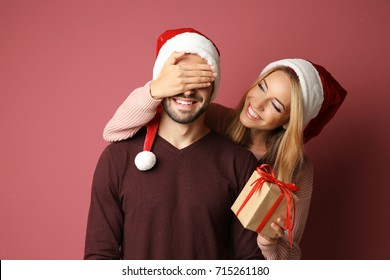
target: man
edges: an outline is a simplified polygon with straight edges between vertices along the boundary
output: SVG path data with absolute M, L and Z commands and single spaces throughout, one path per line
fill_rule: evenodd
M 257 234 L 243 228 L 230 209 L 237 196 L 256 166 L 256 161 L 253 154 L 218 133 L 211 131 L 204 123 L 204 112 L 210 102 L 216 95 L 219 83 L 219 51 L 211 41 L 194 29 L 167 30 L 159 37 L 152 84 L 147 84 L 151 91 L 165 90 L 163 86 L 158 86 L 158 77 L 168 73 L 161 73 L 163 66 L 174 60 L 173 64 L 183 68 L 204 70 L 204 78 L 197 81 L 205 86 L 198 85 L 170 98 L 163 99 L 161 111 L 150 124 L 131 139 L 109 145 L 102 154 L 95 171 L 88 222 L 84 259 L 263 259 L 256 242 Z M 212 76 L 207 69 L 212 69 L 218 76 Z

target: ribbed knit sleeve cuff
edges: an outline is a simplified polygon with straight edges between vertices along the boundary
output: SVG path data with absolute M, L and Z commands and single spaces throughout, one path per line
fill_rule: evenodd
M 151 96 L 150 88 L 151 82 L 152 81 L 148 81 L 144 86 L 142 89 L 142 93 L 145 98 L 145 109 L 153 108 L 153 110 L 160 104 L 162 99 L 156 99 Z
M 270 260 L 276 260 L 277 258 L 277 252 L 276 247 L 277 249 L 277 243 L 267 246 L 259 245 L 260 250 L 261 248 L 262 253 L 265 258 L 265 259 Z

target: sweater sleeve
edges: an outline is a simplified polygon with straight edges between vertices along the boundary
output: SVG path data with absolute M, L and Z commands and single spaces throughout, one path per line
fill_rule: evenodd
M 234 110 L 232 109 L 216 103 L 211 103 L 206 111 L 205 116 L 205 124 L 211 129 L 215 131 L 224 135 L 226 135 L 227 128 L 230 124 L 234 116 Z
M 155 116 L 157 107 L 162 101 L 154 99 L 150 94 L 150 81 L 145 84 L 145 85 L 134 90 L 119 107 L 111 119 L 106 125 L 104 129 L 103 136 L 104 140 L 111 142 L 121 141 L 132 137 L 138 130 L 149 122 Z
M 306 223 L 308 215 L 311 199 L 313 187 L 313 168 L 312 163 L 309 158 L 305 156 L 303 165 L 296 177 L 296 185 L 300 188 L 296 193 L 299 199 L 296 205 L 295 222 L 293 232 L 293 244 L 291 249 L 290 247 L 287 232 L 283 238 L 279 238 L 275 244 L 268 246 L 258 245 L 266 259 L 271 260 L 279 259 L 282 260 L 292 260 L 301 258 L 301 253 L 300 244 Z
M 118 184 L 112 162 L 109 145 L 102 154 L 96 167 L 93 179 L 91 196 L 91 200 L 88 218 L 85 244 L 84 259 L 121 259 L 120 244 L 122 243 L 123 219 L 118 191 Z

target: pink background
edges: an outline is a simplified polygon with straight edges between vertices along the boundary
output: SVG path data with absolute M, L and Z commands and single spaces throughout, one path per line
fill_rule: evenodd
M 212 37 L 222 52 L 222 81 L 220 93 L 216 101 L 229 106 L 234 106 L 265 65 L 273 60 L 289 57 L 302 57 L 325 66 L 349 92 L 343 107 L 321 135 L 306 146 L 314 163 L 316 172 L 312 204 L 302 246 L 304 259 L 389 259 L 390 253 L 388 208 L 390 193 L 389 179 L 390 153 L 389 145 L 390 91 L 389 67 L 390 63 L 389 20 L 390 2 L 386 0 L 270 1 L 229 0 L 221 1 L 140 1 L 24 0 L 0 0 L 0 231 L 0 259 L 82 259 L 92 175 L 99 156 L 106 144 L 102 138 L 102 128 L 131 90 L 151 79 L 155 52 L 155 39 L 165 29 L 191 26 Z

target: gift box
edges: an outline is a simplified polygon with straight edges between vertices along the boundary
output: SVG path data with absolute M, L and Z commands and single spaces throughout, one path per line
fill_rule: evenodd
M 286 222 L 285 229 L 288 230 L 290 245 L 292 245 L 292 232 L 294 220 L 295 203 L 300 199 L 292 192 L 299 189 L 293 184 L 286 184 L 276 179 L 272 169 L 268 164 L 263 164 L 255 170 L 234 203 L 231 208 L 244 227 L 248 229 L 262 234 L 275 239 L 277 233 L 271 228 L 271 223 L 276 221 L 277 217 L 283 217 Z

